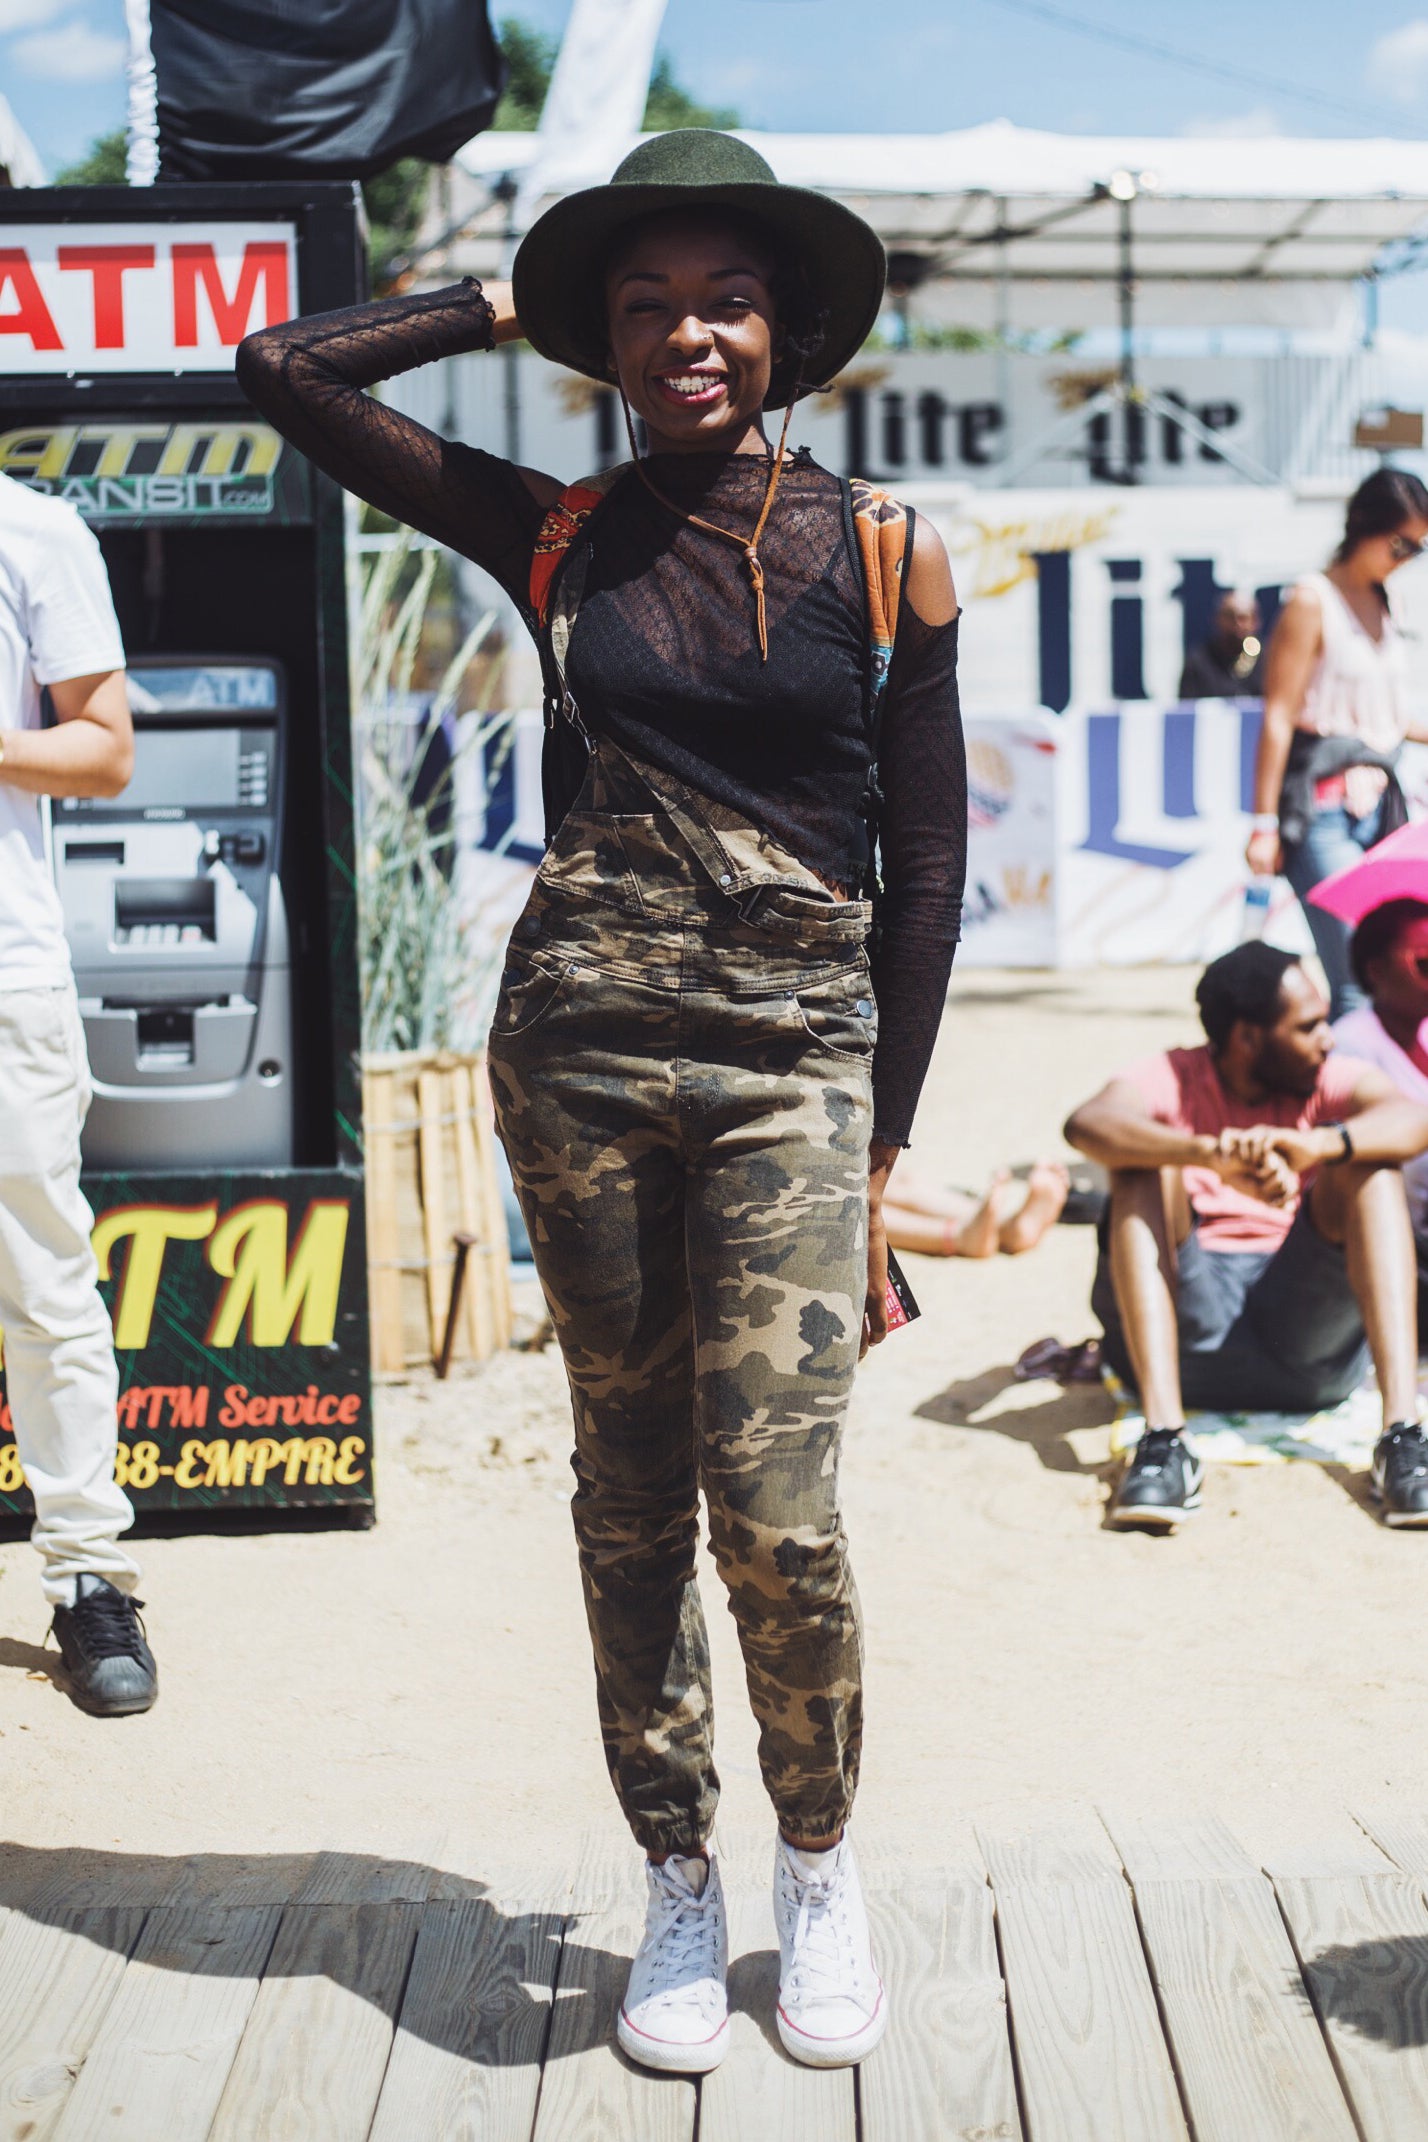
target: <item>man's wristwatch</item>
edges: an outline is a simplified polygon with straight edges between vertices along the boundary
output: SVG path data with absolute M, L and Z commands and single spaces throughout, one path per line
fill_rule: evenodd
M 1340 1150 L 1335 1154 L 1327 1156 L 1326 1164 L 1335 1165 L 1355 1158 L 1355 1148 L 1348 1128 L 1343 1122 L 1335 1122 L 1320 1126 L 1327 1132 L 1336 1132 L 1340 1140 Z

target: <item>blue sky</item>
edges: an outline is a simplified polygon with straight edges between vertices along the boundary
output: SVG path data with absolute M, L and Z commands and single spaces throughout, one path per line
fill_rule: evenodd
M 1363 0 L 1351 11 L 1335 0 L 1302 0 L 1292 13 L 1268 0 L 1203 0 L 1195 9 L 1146 0 L 1065 0 L 1065 9 L 1114 32 L 1162 42 L 1246 77 L 1227 83 L 1028 15 L 999 0 L 778 0 L 669 0 L 663 42 L 688 84 L 711 101 L 735 103 L 749 124 L 792 130 L 939 130 L 1003 116 L 1021 124 L 1077 132 L 1242 132 L 1419 134 L 1428 120 L 1428 11 L 1415 15 L 1412 0 Z M 51 170 L 80 153 L 93 135 L 123 121 L 122 0 L 0 0 L 0 85 Z M 516 0 L 509 9 L 552 31 L 564 23 L 569 0 Z M 1285 75 L 1325 103 L 1300 102 L 1285 86 Z
M 1203 0 L 1193 9 L 1150 0 L 881 0 L 669 0 L 662 42 L 687 86 L 710 101 L 738 106 L 746 124 L 778 130 L 937 131 L 1004 117 L 1022 125 L 1075 132 L 1219 134 L 1231 160 L 1237 134 L 1419 134 L 1428 122 L 1428 0 L 1363 0 L 1351 11 L 1338 0 L 1298 0 L 1290 39 L 1283 34 L 1288 10 L 1270 0 Z M 51 172 L 82 153 L 93 136 L 123 123 L 123 0 L 0 0 L 0 86 Z M 1384 291 L 1383 324 L 1428 329 L 1428 275 L 1418 275 Z M 518 13 L 542 29 L 560 31 L 570 0 L 494 0 L 493 14 Z M 1123 49 L 1116 36 L 1170 46 L 1180 59 Z M 1070 13 L 1104 34 L 1092 35 L 1047 18 Z M 1184 63 L 1185 54 L 1230 74 L 1228 81 Z

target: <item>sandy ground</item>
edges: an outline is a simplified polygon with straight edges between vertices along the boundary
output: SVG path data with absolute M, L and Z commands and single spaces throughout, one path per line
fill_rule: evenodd
M 1109 1408 L 1100 1393 L 1010 1383 L 1009 1364 L 1038 1335 L 1087 1336 L 1091 1231 L 1061 1228 L 1029 1259 L 908 1263 L 926 1314 L 879 1350 L 859 1380 L 844 1465 L 847 1518 L 867 1621 L 869 1722 L 860 1822 L 927 1848 L 971 1819 L 1010 1816 L 1069 1799 L 1158 1811 L 1216 1808 L 1254 1845 L 1341 1823 L 1345 1805 L 1423 1794 L 1425 1663 L 1410 1643 L 1428 1576 L 1428 1535 L 1384 1532 L 1353 1485 L 1310 1465 L 1211 1472 L 1204 1515 L 1170 1540 L 1103 1530 Z M 373 1532 L 150 1540 L 141 1551 L 163 1698 L 150 1716 L 106 1724 L 79 1715 L 48 1677 L 42 1604 L 28 1547 L 0 1546 L 0 1832 L 29 1844 L 159 1853 L 336 1848 L 513 1860 L 563 1849 L 590 1826 L 619 1834 L 597 1744 L 589 1662 L 569 1526 L 566 1401 L 557 1357 L 514 1353 L 445 1386 L 412 1381 L 380 1395 L 379 1523 Z M 916 1166 L 951 1182 L 977 1182 L 991 1165 L 1057 1151 L 1067 1107 L 1133 1054 L 1193 1035 L 1190 974 L 1168 968 L 1087 976 L 959 974 L 918 1126 Z M 713 1633 L 726 1818 L 766 1824 L 733 1632 L 710 1564 L 704 1588 Z

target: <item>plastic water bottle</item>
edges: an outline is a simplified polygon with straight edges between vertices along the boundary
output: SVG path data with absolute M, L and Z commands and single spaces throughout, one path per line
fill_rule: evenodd
M 1240 940 L 1241 944 L 1262 939 L 1269 918 L 1274 880 L 1266 875 L 1258 875 L 1251 878 L 1245 892 Z

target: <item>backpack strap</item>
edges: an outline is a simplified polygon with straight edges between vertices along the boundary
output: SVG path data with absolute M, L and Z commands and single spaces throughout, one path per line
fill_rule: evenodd
M 618 464 L 567 486 L 546 511 L 532 553 L 529 584 L 530 606 L 540 630 L 544 631 L 549 621 L 552 595 L 562 563 L 581 535 L 587 522 L 625 473 L 630 464 Z
M 904 564 L 912 537 L 913 514 L 897 500 L 861 477 L 849 482 L 852 525 L 857 553 L 862 570 L 869 645 L 868 708 L 873 736 L 890 668 L 900 610 Z
M 883 703 L 892 661 L 901 606 L 905 563 L 912 544 L 915 520 L 912 510 L 863 478 L 851 478 L 846 488 L 846 515 L 851 534 L 851 546 L 862 577 L 868 645 L 865 691 L 865 712 L 871 757 L 863 810 L 867 839 L 864 891 L 875 898 L 878 888 L 877 857 L 880 809 L 883 799 L 877 772 Z

